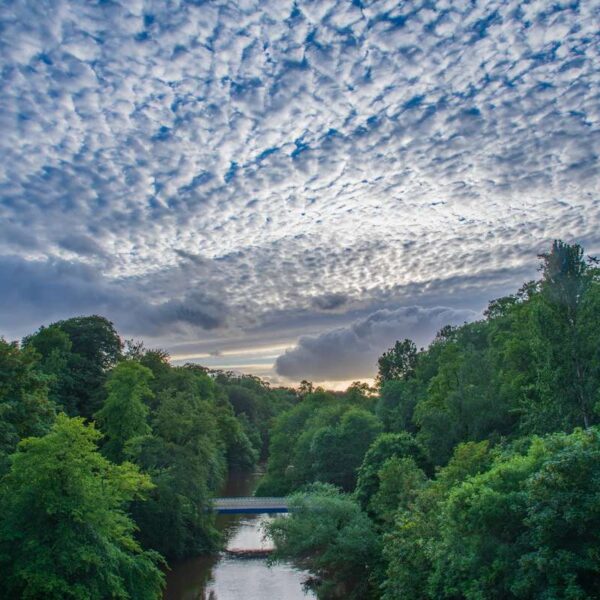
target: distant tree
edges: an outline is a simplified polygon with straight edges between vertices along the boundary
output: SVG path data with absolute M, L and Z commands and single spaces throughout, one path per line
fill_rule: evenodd
M 389 380 L 406 380 L 413 376 L 417 362 L 417 348 L 412 340 L 406 339 L 401 342 L 397 341 L 394 346 L 382 355 L 378 361 L 378 371 L 377 380 L 380 386 Z
M 147 421 L 149 410 L 143 399 L 153 396 L 149 383 L 153 376 L 149 369 L 132 360 L 128 360 L 118 364 L 109 374 L 106 385 L 108 395 L 102 407 L 95 416 L 102 432 L 106 435 L 107 441 L 103 448 L 103 452 L 110 460 L 119 463 L 125 459 L 124 450 L 126 443 L 134 437 L 146 435 L 151 431 Z
M 386 430 L 392 432 L 405 431 L 416 432 L 416 427 L 413 420 L 414 410 L 420 398 L 424 397 L 426 386 L 417 377 L 406 380 L 390 380 L 383 383 L 380 388 L 380 392 L 375 409 L 377 415 L 381 420 Z
M 313 475 L 315 480 L 334 484 L 346 491 L 352 491 L 356 484 L 357 472 L 370 445 L 381 432 L 382 428 L 377 418 L 370 413 L 358 408 L 352 408 L 343 415 L 338 425 L 325 427 L 315 431 L 310 446 L 310 455 L 312 463 Z
M 95 448 L 101 435 L 91 426 L 86 426 L 81 419 L 70 419 L 61 414 L 50 432 L 42 438 L 29 438 L 20 442 L 17 453 L 13 456 L 11 469 L 0 485 L 0 587 L 5 598 L 43 598 L 49 600 L 103 600 L 107 598 L 129 598 L 133 600 L 160 599 L 164 578 L 160 568 L 161 560 L 159 554 L 142 550 L 134 536 L 135 526 L 125 510 L 133 498 L 140 497 L 152 487 L 150 480 L 130 464 L 116 466 L 107 461 Z
M 301 396 L 305 396 L 314 392 L 314 387 L 312 382 L 306 380 L 302 380 L 298 388 L 298 394 Z

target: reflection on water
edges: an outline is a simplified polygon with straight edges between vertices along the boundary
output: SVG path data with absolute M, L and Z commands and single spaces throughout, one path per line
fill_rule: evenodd
M 225 558 L 219 562 L 214 572 L 214 580 L 210 582 L 207 588 L 207 598 L 218 600 L 299 600 L 315 597 L 302 589 L 303 575 L 288 565 L 278 565 L 268 569 L 264 559 L 255 559 L 243 560 L 231 558 Z
M 276 517 L 267 515 L 261 515 L 253 516 L 243 515 L 229 534 L 226 546 L 227 550 L 247 550 L 256 549 L 267 550 L 273 548 L 272 540 L 265 537 L 263 533 L 265 523 Z
M 301 600 L 315 597 L 313 593 L 303 589 L 302 583 L 308 575 L 286 564 L 279 564 L 269 567 L 265 558 L 242 559 L 223 554 L 215 557 L 198 557 L 173 566 L 167 577 L 167 585 L 164 600 Z M 263 549 L 272 547 L 270 540 L 265 540 L 262 526 L 269 516 L 265 515 L 218 515 L 217 526 L 222 532 L 228 549 Z M 223 496 L 245 496 L 252 494 L 260 474 L 233 474 L 222 492 Z

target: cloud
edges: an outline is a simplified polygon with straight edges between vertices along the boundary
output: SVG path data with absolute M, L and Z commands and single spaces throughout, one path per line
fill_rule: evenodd
M 86 256 L 102 256 L 105 254 L 103 249 L 97 242 L 87 235 L 77 234 L 69 234 L 58 240 L 58 243 L 61 248 L 79 255 Z
M 523 278 L 535 275 L 535 256 L 556 237 L 583 242 L 590 253 L 600 252 L 600 198 L 597 188 L 600 124 L 597 94 L 600 72 L 596 29 L 600 8 L 593 2 L 556 3 L 485 0 L 478 2 L 372 2 L 267 0 L 263 2 L 170 2 L 54 0 L 51 11 L 35 0 L 0 3 L 0 222 L 1 292 L 13 302 L 0 324 L 7 332 L 26 333 L 53 316 L 99 310 L 121 325 L 123 333 L 158 337 L 171 347 L 194 339 L 209 349 L 227 345 L 229 339 L 291 340 L 301 332 L 317 333 L 399 305 L 460 306 L 479 311 L 490 297 L 517 287 Z
M 301 336 L 296 346 L 278 357 L 275 364 L 276 373 L 291 380 L 307 379 L 319 381 L 328 380 L 344 380 L 373 377 L 376 371 L 377 358 L 397 340 L 407 338 L 414 339 L 419 346 L 429 342 L 440 328 L 447 324 L 457 324 L 477 318 L 477 313 L 470 310 L 458 310 L 446 307 L 425 308 L 417 306 L 411 306 L 390 310 L 386 309 L 375 312 L 344 327 L 331 330 L 316 336 Z
M 222 302 L 207 294 L 197 291 L 191 292 L 179 299 L 173 299 L 163 302 L 154 302 L 139 289 L 135 281 L 112 281 L 103 276 L 95 267 L 84 263 L 58 260 L 46 261 L 25 260 L 15 256 L 0 257 L 0 281 L 2 285 L 0 296 L 0 329 L 14 335 L 23 334 L 23 326 L 30 326 L 33 316 L 35 320 L 35 327 L 60 319 L 82 314 L 105 314 L 125 332 L 153 336 L 175 331 L 183 325 L 208 330 L 224 326 L 228 309 Z
M 317 308 L 323 310 L 332 310 L 339 309 L 347 303 L 348 299 L 346 295 L 342 293 L 331 293 L 315 297 L 312 301 L 312 304 Z

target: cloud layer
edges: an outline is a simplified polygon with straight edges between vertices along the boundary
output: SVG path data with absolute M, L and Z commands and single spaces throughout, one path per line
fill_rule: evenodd
M 23 334 L 42 322 L 84 312 L 103 312 L 126 333 L 153 337 L 171 348 L 194 343 L 201 352 L 227 347 L 231 339 L 242 345 L 296 340 L 299 332 L 315 335 L 379 313 L 417 304 L 436 324 L 433 306 L 479 311 L 487 299 L 512 288 L 535 271 L 535 256 L 555 236 L 584 243 L 591 252 L 600 251 L 600 194 L 598 190 L 600 50 L 598 2 L 439 1 L 435 2 L 264 0 L 236 2 L 151 1 L 13 0 L 0 5 L 0 298 L 0 329 L 10 336 Z
M 428 343 L 439 329 L 446 324 L 457 324 L 472 320 L 478 315 L 472 310 L 455 310 L 444 307 L 425 309 L 415 306 L 392 310 L 380 310 L 347 326 L 331 330 L 316 336 L 302 336 L 295 347 L 277 358 L 275 365 L 276 372 L 283 377 L 294 380 L 306 379 L 319 381 L 326 380 L 346 380 L 372 377 L 375 371 L 378 357 L 399 339 L 408 338 L 422 345 Z

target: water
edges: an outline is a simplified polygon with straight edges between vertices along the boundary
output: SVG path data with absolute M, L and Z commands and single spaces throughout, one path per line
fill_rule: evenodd
M 312 592 L 304 590 L 302 584 L 309 574 L 300 571 L 287 564 L 279 564 L 269 567 L 265 558 L 244 559 L 224 554 L 212 557 L 197 557 L 173 566 L 167 577 L 167 586 L 163 600 L 303 600 L 316 597 Z M 270 540 L 265 539 L 262 527 L 269 515 L 218 515 L 217 526 L 224 534 L 227 549 L 265 549 L 273 547 Z M 222 493 L 223 496 L 250 496 L 254 490 L 260 473 L 244 474 L 232 474 Z

